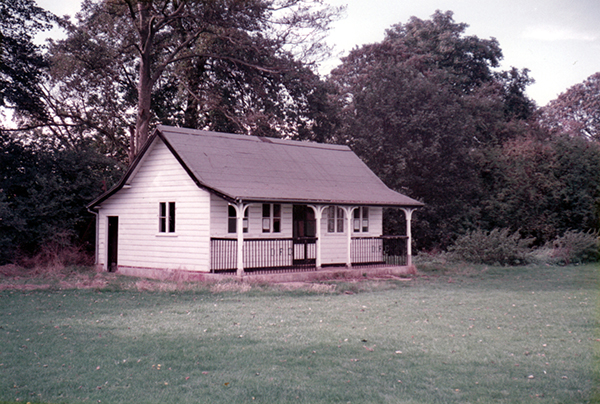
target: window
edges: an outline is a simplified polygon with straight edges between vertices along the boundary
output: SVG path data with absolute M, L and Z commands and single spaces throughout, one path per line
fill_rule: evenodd
M 281 233 L 281 204 L 263 204 L 262 209 L 262 229 L 263 233 L 268 233 L 272 231 L 274 233 Z M 272 228 L 270 227 L 272 222 Z
M 337 210 L 337 229 L 336 227 L 337 232 L 344 232 L 344 211 L 343 209 L 338 207 Z
M 328 232 L 331 233 L 335 232 L 342 233 L 344 232 L 344 209 L 340 207 L 330 206 L 328 209 Z
M 329 206 L 328 209 L 328 227 L 327 232 L 331 233 L 335 232 L 335 207 L 333 206 Z
M 237 216 L 235 207 L 229 204 L 228 209 L 228 233 L 237 233 Z M 248 208 L 244 209 L 243 228 L 243 232 L 248 234 Z
M 369 232 L 369 207 L 363 207 L 361 208 L 355 208 L 353 215 L 353 228 L 354 232 Z
M 237 228 L 236 219 L 236 211 L 234 207 L 230 205 L 229 204 L 228 211 L 228 233 L 236 233 Z
M 281 231 L 281 205 L 279 204 L 274 204 L 273 207 L 273 232 L 276 233 L 280 233 Z
M 159 202 L 159 233 L 175 233 L 175 202 Z
M 262 229 L 263 233 L 267 233 L 270 232 L 271 212 L 271 205 L 269 204 L 263 204 L 262 207 Z

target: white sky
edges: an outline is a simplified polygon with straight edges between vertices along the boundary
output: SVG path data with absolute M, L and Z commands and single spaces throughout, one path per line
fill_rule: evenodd
M 396 23 L 406 23 L 412 15 L 426 20 L 438 9 L 444 11 L 453 10 L 455 22 L 468 24 L 467 35 L 475 35 L 482 39 L 497 38 L 504 55 L 501 68 L 506 69 L 512 67 L 531 69 L 530 76 L 537 82 L 529 87 L 528 93 L 541 107 L 573 85 L 583 81 L 600 69 L 600 1 L 596 0 L 327 0 L 332 5 L 347 5 L 346 16 L 336 23 L 327 41 L 334 46 L 338 55 L 343 55 L 356 46 L 381 41 L 387 28 Z M 80 0 L 37 0 L 39 6 L 59 15 L 73 15 L 79 10 Z M 324 64 L 321 71 L 326 73 L 340 62 L 337 57 Z

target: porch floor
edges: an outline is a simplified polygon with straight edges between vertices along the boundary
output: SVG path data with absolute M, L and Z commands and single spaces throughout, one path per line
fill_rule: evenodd
M 125 267 L 119 266 L 117 273 L 122 275 L 170 281 L 199 282 L 218 282 L 228 280 L 237 280 L 250 283 L 270 283 L 303 282 L 350 279 L 361 279 L 373 277 L 385 277 L 394 276 L 399 277 L 412 275 L 416 273 L 415 266 L 402 266 L 382 265 L 380 266 L 354 266 L 350 268 L 343 266 L 335 266 L 320 268 L 304 268 L 296 270 L 276 271 L 272 270 L 266 271 L 257 271 L 245 273 L 241 278 L 234 273 L 209 273 L 178 270 L 169 270 L 146 268 Z

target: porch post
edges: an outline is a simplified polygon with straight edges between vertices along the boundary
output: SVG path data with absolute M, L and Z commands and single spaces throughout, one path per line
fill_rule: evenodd
M 406 220 L 406 224 L 407 246 L 407 266 L 412 266 L 412 243 L 411 224 L 412 213 L 416 209 L 412 208 L 401 208 L 404 212 Z
M 353 227 L 352 222 L 353 219 L 352 214 L 355 207 L 344 207 L 344 209 L 346 216 L 347 238 L 347 243 L 346 266 L 350 269 L 352 266 L 351 256 L 352 234 Z
M 244 206 L 243 202 L 238 202 L 238 204 L 234 205 L 236 209 L 236 221 L 237 243 L 237 276 L 241 278 L 244 274 L 243 255 L 243 245 L 244 241 L 243 228 L 244 210 Z
M 307 205 L 314 210 L 316 223 L 315 222 L 316 230 L 315 228 L 316 246 L 316 250 L 315 265 L 318 270 L 322 267 L 321 245 L 321 226 L 322 214 L 326 207 L 327 206 L 321 205 Z

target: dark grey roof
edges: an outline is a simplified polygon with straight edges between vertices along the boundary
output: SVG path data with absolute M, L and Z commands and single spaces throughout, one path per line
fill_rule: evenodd
M 389 189 L 347 146 L 324 144 L 212 132 L 163 126 L 159 126 L 152 136 L 162 139 L 198 185 L 208 189 L 228 199 L 242 201 L 259 201 L 333 204 L 342 205 L 423 206 L 420 202 Z

